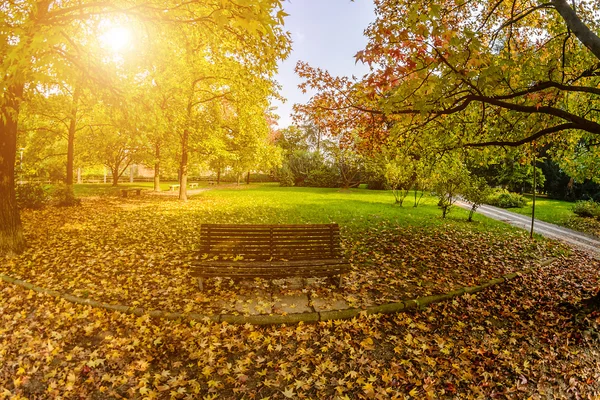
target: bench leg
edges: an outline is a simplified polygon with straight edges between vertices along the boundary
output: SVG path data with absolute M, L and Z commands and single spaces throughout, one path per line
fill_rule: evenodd
M 203 291 L 204 287 L 204 278 L 200 277 L 198 279 L 199 290 L 202 291 Z
M 341 288 L 342 287 L 342 283 L 343 275 L 340 274 L 339 277 L 339 279 L 337 283 L 337 288 Z
M 127 191 L 122 190 L 121 193 L 122 193 L 122 197 L 126 198 L 127 196 Z

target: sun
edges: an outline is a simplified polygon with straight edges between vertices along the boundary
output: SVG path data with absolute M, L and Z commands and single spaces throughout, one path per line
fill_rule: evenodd
M 105 33 L 100 36 L 100 40 L 103 46 L 111 50 L 116 53 L 121 52 L 127 49 L 131 46 L 132 42 L 132 34 L 130 30 L 124 27 L 117 26 L 109 28 Z

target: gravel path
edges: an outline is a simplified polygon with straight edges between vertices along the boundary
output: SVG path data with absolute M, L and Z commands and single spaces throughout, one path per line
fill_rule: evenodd
M 568 244 L 574 246 L 591 253 L 596 257 L 600 259 L 600 240 L 586 234 L 553 224 L 536 219 L 534 223 L 534 232 L 549 238 L 559 240 Z M 495 207 L 487 205 L 481 205 L 476 212 L 490 218 L 502 221 L 519 228 L 521 228 L 529 231 L 531 226 L 531 217 L 519 214 Z M 470 204 L 459 200 L 455 204 L 461 207 L 467 209 L 471 208 Z

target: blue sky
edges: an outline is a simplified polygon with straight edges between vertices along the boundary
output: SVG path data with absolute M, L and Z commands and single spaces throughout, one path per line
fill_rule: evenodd
M 297 86 L 301 81 L 294 72 L 294 68 L 298 60 L 307 61 L 312 67 L 318 67 L 328 70 L 332 75 L 361 76 L 368 71 L 368 67 L 359 63 L 355 64 L 354 54 L 365 47 L 366 39 L 363 35 L 364 29 L 375 19 L 372 0 L 357 0 L 353 3 L 348 0 L 285 0 L 284 9 L 289 15 L 285 21 L 285 29 L 292 33 L 293 49 L 288 59 L 280 64 L 277 80 L 282 86 L 281 94 L 288 100 L 284 103 L 274 100 L 273 105 L 277 107 L 276 112 L 280 117 L 278 124 L 281 129 L 291 124 L 291 111 L 294 103 L 304 103 L 309 100 L 311 94 L 302 94 Z

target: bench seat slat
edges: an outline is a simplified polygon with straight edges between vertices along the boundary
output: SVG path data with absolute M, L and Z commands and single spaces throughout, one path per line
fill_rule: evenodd
M 210 236 L 210 238 L 215 240 L 222 239 L 226 240 L 236 238 L 240 238 L 257 239 L 273 237 L 282 240 L 291 240 L 300 238 L 305 239 L 321 239 L 335 237 L 339 237 L 339 234 L 334 233 L 332 234 L 327 232 L 319 233 L 302 234 L 297 232 L 281 234 L 279 233 L 273 233 L 272 235 L 268 232 L 253 233 L 245 232 L 218 233 L 212 232 L 208 233 L 201 232 L 201 236 Z
M 244 237 L 240 236 L 234 237 L 219 237 L 211 236 L 210 240 L 211 244 L 226 243 L 233 243 L 241 245 L 256 243 L 279 243 L 283 244 L 304 243 L 330 243 L 332 236 L 312 237 L 304 237 L 300 236 L 287 238 L 263 236 L 264 237 Z
M 316 265 L 311 265 L 300 267 L 291 267 L 285 263 L 277 263 L 273 265 L 262 263 L 254 263 L 243 266 L 231 267 L 219 266 L 215 265 L 211 266 L 203 266 L 194 270 L 193 275 L 207 277 L 227 276 L 232 277 L 271 277 L 276 276 L 280 277 L 299 276 L 328 276 L 346 273 L 349 269 L 349 264 L 345 263 Z
M 316 260 L 307 264 L 305 261 L 290 260 L 286 261 L 281 260 L 260 262 L 258 261 L 206 261 L 201 264 L 204 266 L 214 268 L 225 268 L 230 267 L 241 268 L 253 266 L 285 267 L 291 267 L 289 268 L 311 265 L 317 266 L 328 265 L 347 265 L 348 263 L 345 259 L 337 258 L 333 258 L 329 259 L 324 259 Z
M 211 249 L 200 249 L 199 254 L 202 255 L 206 254 L 213 255 L 219 255 L 224 254 L 232 255 L 255 254 L 272 254 L 300 252 L 306 251 L 326 254 L 333 253 L 341 253 L 341 248 L 330 248 L 306 246 L 286 247 L 275 247 L 271 248 L 253 247 L 243 247 L 243 248 L 228 246 L 218 246 Z
M 330 229 L 330 225 L 333 225 L 333 229 L 339 229 L 339 225 L 335 224 L 287 224 L 283 225 L 275 224 L 202 224 L 201 228 L 210 228 L 227 229 L 225 228 L 242 229 L 252 228 L 261 229 L 267 229 L 274 228 L 282 230 L 287 229 L 306 229 L 315 228 L 326 229 Z
M 282 243 L 273 242 L 271 247 L 268 242 L 251 243 L 229 242 L 219 242 L 217 243 L 212 243 L 210 248 L 214 249 L 227 248 L 239 249 L 254 248 L 289 248 L 291 249 L 299 247 L 324 248 L 340 248 L 338 245 L 330 246 L 330 243 L 322 242 L 304 242 Z M 202 248 L 209 248 L 208 245 L 203 245 Z

